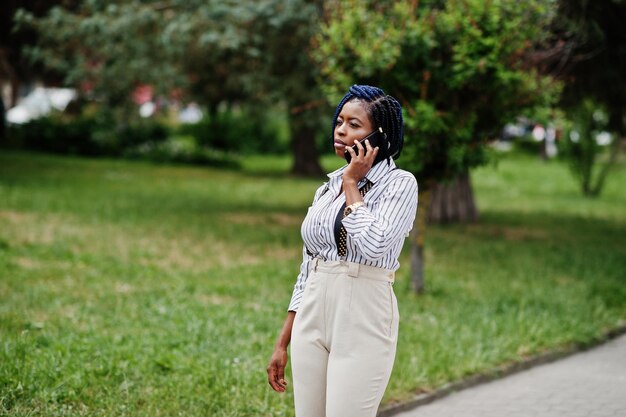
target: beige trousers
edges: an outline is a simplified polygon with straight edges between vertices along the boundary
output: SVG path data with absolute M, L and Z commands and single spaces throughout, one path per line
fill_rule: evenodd
M 396 298 L 392 286 L 394 278 L 393 271 L 342 261 L 324 261 L 316 259 L 313 263 L 302 300 L 295 318 L 292 330 L 291 353 L 296 417 L 374 417 L 388 383 L 395 357 L 399 318 Z

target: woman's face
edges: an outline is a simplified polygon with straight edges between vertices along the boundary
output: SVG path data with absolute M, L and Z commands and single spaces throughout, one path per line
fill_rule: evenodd
M 357 100 L 352 100 L 345 103 L 337 118 L 334 133 L 334 148 L 337 155 L 343 158 L 347 146 L 353 146 L 355 140 L 361 140 L 373 131 L 373 127 L 368 114 L 364 108 L 361 101 Z

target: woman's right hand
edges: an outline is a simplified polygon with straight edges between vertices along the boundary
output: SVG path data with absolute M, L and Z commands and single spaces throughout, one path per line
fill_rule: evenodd
M 284 378 L 285 369 L 288 361 L 288 356 L 286 348 L 276 347 L 271 357 L 267 370 L 269 383 L 274 390 L 278 392 L 285 392 L 287 385 L 287 383 Z
M 344 171 L 342 179 L 346 182 L 350 181 L 357 183 L 362 180 L 372 167 L 379 151 L 379 147 L 372 148 L 372 147 L 367 139 L 365 141 L 365 147 L 357 140 L 354 141 L 354 145 L 358 147 L 358 156 L 351 146 L 347 146 L 345 150 L 351 154 L 351 160 L 347 167 Z M 366 148 L 367 154 L 365 151 Z

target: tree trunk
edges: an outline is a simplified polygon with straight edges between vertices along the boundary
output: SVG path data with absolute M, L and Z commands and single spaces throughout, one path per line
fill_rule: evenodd
M 620 142 L 621 138 L 620 138 L 619 134 L 615 134 L 615 137 L 608 151 L 609 153 L 609 158 L 607 162 L 603 166 L 598 168 L 599 172 L 596 179 L 595 184 L 591 185 L 585 194 L 588 197 L 598 197 L 603 189 L 606 178 L 609 172 L 615 164 L 619 152 Z
M 6 109 L 4 105 L 4 101 L 1 93 L 0 95 L 0 142 L 2 143 L 5 141 L 6 137 Z
M 296 175 L 301 176 L 320 176 L 324 173 L 320 165 L 315 140 L 315 130 L 311 123 L 311 117 L 305 112 L 298 112 L 300 113 L 290 115 L 290 126 L 292 149 L 294 160 L 291 172 Z
M 474 200 L 470 179 L 469 172 L 465 172 L 450 182 L 442 183 L 435 183 L 431 192 L 431 198 L 428 216 L 428 222 L 435 224 L 440 224 L 464 222 L 472 222 L 478 220 L 478 212 Z
M 418 209 L 410 239 L 411 279 L 411 288 L 414 292 L 421 293 L 425 291 L 424 268 L 424 239 L 426 230 L 428 209 L 429 205 L 430 195 L 430 191 L 420 191 L 419 196 L 419 202 Z

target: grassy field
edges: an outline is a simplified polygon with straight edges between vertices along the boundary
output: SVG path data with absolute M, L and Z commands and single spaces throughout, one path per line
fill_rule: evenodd
M 92 160 L 5 152 L 0 155 L 0 416 L 292 416 L 292 393 L 275 395 L 266 383 L 265 368 L 288 303 L 301 255 L 300 224 L 319 181 L 295 179 L 284 174 L 290 162 L 285 158 L 248 158 L 242 172 L 104 160 Z M 409 292 L 406 250 L 396 287 L 401 316 L 398 356 L 384 403 L 389 404 L 460 378 L 541 353 L 599 339 L 606 331 L 626 323 L 626 171 L 623 166 L 610 178 L 601 199 L 584 199 L 564 166 L 517 155 L 502 159 L 498 165 L 481 168 L 472 174 L 482 219 L 476 224 L 429 228 L 427 242 L 427 293 L 418 297 Z M 336 167 L 337 160 L 324 160 L 327 170 Z

